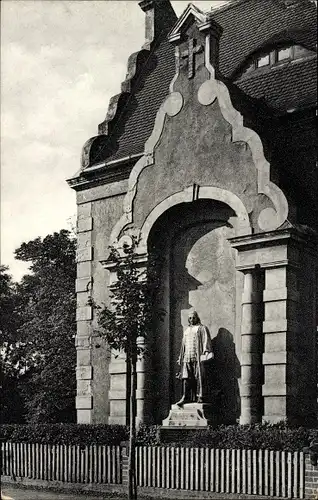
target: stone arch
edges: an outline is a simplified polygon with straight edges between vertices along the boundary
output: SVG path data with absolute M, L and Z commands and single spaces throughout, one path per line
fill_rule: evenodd
M 237 232 L 237 236 L 239 236 L 251 234 L 251 227 L 247 210 L 242 201 L 236 195 L 229 191 L 213 186 L 200 186 L 194 185 L 186 188 L 182 191 L 177 192 L 165 199 L 154 208 L 146 218 L 140 231 L 140 240 L 139 249 L 141 253 L 147 252 L 147 242 L 151 229 L 160 216 L 169 209 L 181 203 L 189 203 L 197 199 L 208 199 L 222 202 L 232 208 L 236 214 L 238 219 Z

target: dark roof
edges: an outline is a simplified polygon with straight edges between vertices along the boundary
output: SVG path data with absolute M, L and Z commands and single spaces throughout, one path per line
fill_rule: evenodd
M 235 81 L 234 76 L 247 58 L 257 50 L 270 44 L 291 40 L 304 45 L 311 50 L 315 49 L 316 37 L 316 10 L 314 4 L 308 0 L 302 0 L 297 7 L 286 8 L 280 0 L 240 0 L 224 8 L 210 12 L 211 16 L 222 26 L 223 32 L 220 42 L 220 70 L 224 77 L 231 80 L 251 98 L 263 99 L 265 104 L 283 114 L 287 109 L 312 105 L 316 98 L 315 80 L 316 76 L 315 59 L 290 64 L 283 67 L 253 74 Z M 167 40 L 167 32 L 163 32 L 158 40 L 146 62 L 137 69 L 137 74 L 133 81 L 131 94 L 122 109 L 117 110 L 109 138 L 97 156 L 92 158 L 91 164 L 123 158 L 143 151 L 145 142 L 151 134 L 158 109 L 169 91 L 169 85 L 175 72 L 174 48 Z
M 105 152 L 107 155 L 107 161 L 111 161 L 131 155 L 143 152 L 144 148 L 144 143 L 151 134 L 157 112 L 164 99 L 169 94 L 169 86 L 175 72 L 175 66 L 174 47 L 168 42 L 167 37 L 169 30 L 164 32 L 153 49 L 145 64 L 141 69 L 133 85 L 132 93 L 121 115 L 117 121 L 112 131 L 111 136 L 110 146 L 107 151 L 103 151 L 104 155 L 97 158 L 93 162 L 100 162 L 105 160 Z
M 311 58 L 303 61 L 296 60 L 283 65 L 269 68 L 264 68 L 248 74 L 236 81 L 236 85 L 248 95 L 254 98 L 260 99 L 275 111 L 282 112 L 293 109 L 309 107 L 315 105 L 317 97 L 317 62 L 316 58 Z
M 316 11 L 314 3 L 307 0 L 303 0 L 294 7 L 287 8 L 278 0 L 247 0 L 231 4 L 226 8 L 211 13 L 212 18 L 222 26 L 223 32 L 220 42 L 220 71 L 226 77 L 231 77 L 234 73 L 252 53 L 267 45 L 274 39 L 276 44 L 280 41 L 288 41 L 295 37 L 295 33 L 299 33 L 298 43 L 305 43 L 308 48 L 314 50 L 316 42 Z

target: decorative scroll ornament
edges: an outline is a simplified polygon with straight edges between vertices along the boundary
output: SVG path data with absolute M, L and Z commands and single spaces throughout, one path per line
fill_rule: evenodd
M 215 78 L 215 68 L 211 65 L 210 50 L 210 35 L 206 34 L 205 61 L 205 65 L 210 74 L 210 79 L 203 82 L 198 91 L 198 101 L 205 106 L 210 106 L 217 98 L 222 115 L 225 119 L 232 127 L 232 138 L 233 142 L 240 141 L 247 143 L 251 151 L 253 160 L 257 170 L 258 193 L 266 195 L 270 200 L 274 207 L 267 207 L 260 212 L 258 219 L 258 224 L 261 230 L 266 231 L 274 230 L 278 228 L 286 221 L 288 214 L 288 203 L 284 194 L 279 187 L 270 181 L 270 164 L 265 158 L 262 141 L 257 133 L 251 129 L 243 125 L 243 116 L 236 110 L 232 104 L 229 91 L 225 84 Z

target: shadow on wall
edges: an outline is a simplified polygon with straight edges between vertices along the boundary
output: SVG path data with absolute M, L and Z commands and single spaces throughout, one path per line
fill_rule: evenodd
M 224 305 L 224 301 L 230 296 L 230 290 L 233 280 L 231 274 L 226 272 L 227 266 L 220 264 L 220 257 L 218 252 L 223 256 L 225 252 L 221 252 L 218 243 L 221 239 L 215 230 L 231 227 L 227 220 L 232 214 L 231 210 L 225 209 L 218 220 L 209 213 L 209 205 L 203 205 L 206 220 L 197 221 L 193 224 L 187 224 L 189 218 L 187 217 L 178 231 L 174 235 L 171 254 L 170 292 L 170 316 L 171 346 L 170 356 L 171 364 L 170 372 L 177 372 L 177 359 L 179 355 L 184 330 L 186 326 L 185 317 L 192 308 L 196 309 L 202 322 L 210 327 L 209 314 L 211 307 L 211 295 L 217 288 L 219 292 L 214 294 L 215 303 Z M 170 388 L 170 405 L 181 398 L 181 383 L 175 379 L 171 379 Z
M 156 299 L 156 308 L 163 308 L 166 312 L 163 322 L 154 321 L 151 365 L 152 375 L 149 389 L 152 395 L 153 412 L 154 420 L 159 423 L 166 417 L 172 404 L 181 398 L 181 382 L 176 377 L 179 367 L 177 361 L 180 351 L 184 329 L 187 325 L 187 315 L 191 307 L 196 309 L 203 323 L 216 333 L 222 324 L 232 331 L 235 314 L 235 268 L 232 253 L 227 239 L 235 233 L 231 222 L 235 214 L 231 208 L 220 202 L 203 199 L 190 203 L 182 203 L 170 209 L 161 216 L 152 229 L 148 239 L 148 252 L 160 256 L 159 274 L 161 286 Z M 235 356 L 233 338 L 230 332 L 226 335 L 227 330 L 221 328 L 215 340 L 216 360 L 211 363 L 213 367 L 209 387 L 221 387 L 218 391 L 220 403 L 212 405 L 219 410 L 221 421 L 235 421 L 239 412 L 236 396 L 238 392 L 237 376 L 234 376 L 235 371 L 232 367 L 234 360 L 239 364 Z M 214 402 L 216 397 L 209 397 L 208 401 Z M 229 377 L 233 378 L 235 383 L 229 383 Z
M 235 346 L 232 333 L 225 328 L 220 327 L 217 334 L 212 340 L 212 345 L 214 353 L 214 359 L 207 368 L 207 391 L 206 400 L 214 402 L 216 413 L 216 417 L 219 424 L 232 424 L 236 422 L 240 415 L 240 398 L 238 380 L 241 374 L 240 363 L 235 352 Z

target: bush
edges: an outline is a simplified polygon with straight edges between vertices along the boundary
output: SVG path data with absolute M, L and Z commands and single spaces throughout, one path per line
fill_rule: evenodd
M 63 423 L 59 424 L 23 424 L 19 425 L 15 424 L 5 424 L 0 427 L 0 437 L 1 441 L 23 442 L 35 443 L 87 445 L 92 444 L 110 444 L 115 445 L 129 440 L 129 428 L 121 425 L 112 425 L 100 424 L 96 425 L 86 424 L 72 424 Z M 159 426 L 141 425 L 138 430 L 137 437 L 137 443 L 140 445 L 153 445 L 160 444 L 160 437 L 158 432 Z
M 313 441 L 318 442 L 318 429 L 309 429 L 301 427 L 288 427 L 285 423 L 275 424 L 233 425 L 186 432 L 180 429 L 171 429 L 171 438 L 169 444 L 165 436 L 165 431 L 158 426 L 141 425 L 138 430 L 136 444 L 144 446 L 168 445 L 173 446 L 201 447 L 235 449 L 261 449 L 295 451 L 301 451 Z M 84 446 L 92 444 L 111 445 L 117 445 L 129 439 L 129 431 L 128 427 L 116 425 L 53 424 L 14 425 L 1 425 L 0 432 L 1 440 L 6 441 L 55 444 L 71 444 Z
M 210 427 L 206 429 L 185 432 L 180 429 L 160 430 L 160 426 L 142 426 L 137 436 L 137 443 L 140 445 L 173 445 L 191 447 L 201 447 L 235 449 L 261 449 L 295 451 L 301 451 L 313 441 L 318 442 L 318 429 L 309 429 L 301 427 L 289 427 L 284 423 L 277 424 L 265 424 L 220 426 L 215 428 Z
M 305 447 L 313 440 L 318 441 L 318 434 L 317 430 L 306 429 L 301 427 L 297 428 L 290 428 L 283 424 L 255 424 L 242 426 L 237 425 L 227 426 L 222 426 L 215 428 L 210 428 L 203 430 L 190 433 L 180 443 L 181 446 L 201 447 L 234 449 L 265 449 L 272 450 L 301 451 Z
M 160 426 L 156 425 L 140 425 L 138 431 L 136 438 L 136 445 L 147 446 L 161 445 L 160 436 Z
M 127 440 L 129 435 L 129 431 L 127 427 L 119 425 L 64 424 L 43 424 L 21 425 L 15 425 L 7 424 L 0 427 L 0 437 L 2 441 L 24 442 L 35 443 L 60 444 L 70 444 L 83 446 L 93 444 L 116 445 L 123 441 Z

